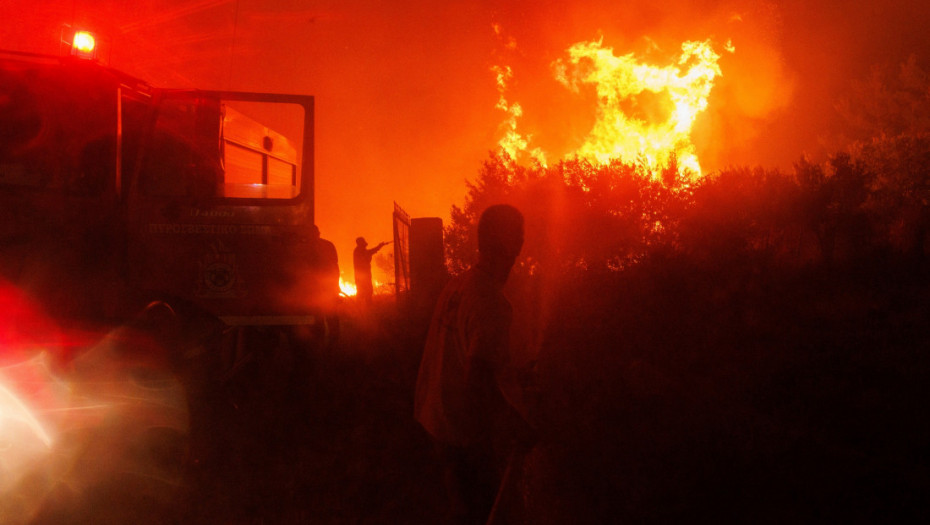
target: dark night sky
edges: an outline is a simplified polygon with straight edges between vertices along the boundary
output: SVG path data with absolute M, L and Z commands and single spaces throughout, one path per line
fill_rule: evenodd
M 364 235 L 372 242 L 390 238 L 392 201 L 397 201 L 414 216 L 440 216 L 447 220 L 450 206 L 464 201 L 464 180 L 472 178 L 500 137 L 504 113 L 494 107 L 498 97 L 492 65 L 511 65 L 515 74 L 507 98 L 522 103 L 525 113 L 520 129 L 554 152 L 584 130 L 593 109 L 572 98 L 552 78 L 550 67 L 575 42 L 601 38 L 619 54 L 657 49 L 673 54 L 682 41 L 712 39 L 720 45 L 730 39 L 737 51 L 720 58 L 722 73 L 711 95 L 709 108 L 696 122 L 693 137 L 705 171 L 732 165 L 788 166 L 804 152 L 817 156 L 821 142 L 837 131 L 833 105 L 852 79 L 863 77 L 874 64 L 900 63 L 913 52 L 925 67 L 930 63 L 930 4 L 915 0 L 865 1 L 684 1 L 660 4 L 649 1 L 403 1 L 348 0 L 316 2 L 293 0 L 143 0 L 139 2 L 108 0 L 0 0 L 0 39 L 4 48 L 55 53 L 61 23 L 85 24 L 110 38 L 111 64 L 160 86 L 300 93 L 316 95 L 317 221 L 324 235 L 336 242 L 345 275 L 351 280 L 351 250 L 355 236 Z

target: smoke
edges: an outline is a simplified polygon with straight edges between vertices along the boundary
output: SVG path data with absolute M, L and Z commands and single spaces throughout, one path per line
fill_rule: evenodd
M 112 65 L 160 85 L 312 94 L 317 97 L 316 143 L 317 219 L 324 237 L 335 241 L 345 271 L 357 236 L 391 239 L 390 216 L 395 200 L 413 215 L 447 217 L 451 205 L 463 202 L 465 180 L 474 178 L 487 152 L 497 148 L 503 120 L 493 65 L 512 67 L 506 102 L 520 102 L 519 133 L 556 157 L 593 126 L 592 94 L 573 95 L 552 80 L 551 67 L 573 43 L 600 39 L 618 52 L 659 59 L 689 40 L 731 41 L 737 52 L 720 57 L 721 72 L 704 111 L 697 117 L 692 138 L 705 172 L 731 165 L 788 166 L 804 152 L 813 153 L 838 124 L 833 105 L 852 79 L 863 77 L 874 63 L 900 63 L 911 53 L 930 58 L 930 8 L 918 0 L 864 1 L 740 0 L 736 1 L 618 2 L 614 0 L 582 0 L 574 2 L 431 2 L 416 0 L 397 5 L 358 0 L 312 6 L 296 1 L 151 0 L 138 2 L 52 0 L 47 2 L 4 0 L 4 11 L 19 20 L 0 29 L 3 45 L 31 51 L 57 52 L 60 21 L 92 24 L 111 37 Z

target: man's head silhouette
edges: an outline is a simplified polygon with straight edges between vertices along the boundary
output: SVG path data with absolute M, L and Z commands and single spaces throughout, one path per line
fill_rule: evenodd
M 524 220 L 521 212 L 512 206 L 504 204 L 489 206 L 481 215 L 478 226 L 479 265 L 503 281 L 506 280 L 513 265 L 522 248 L 524 240 Z

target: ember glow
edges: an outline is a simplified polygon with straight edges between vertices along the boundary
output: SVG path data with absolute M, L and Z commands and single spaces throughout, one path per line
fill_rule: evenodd
M 352 297 L 357 295 L 357 288 L 355 284 L 346 281 L 340 276 L 339 284 L 341 295 L 348 297 Z
M 594 87 L 597 97 L 596 119 L 589 133 L 571 154 L 601 165 L 615 159 L 638 164 L 654 176 L 675 157 L 681 177 L 699 177 L 702 172 L 691 138 L 691 131 L 696 118 L 707 106 L 714 79 L 722 74 L 718 61 L 720 57 L 710 40 L 683 42 L 680 54 L 667 66 L 649 64 L 632 54 L 617 56 L 612 48 L 604 45 L 602 40 L 576 43 L 567 49 L 568 57 L 554 61 L 552 68 L 556 81 L 574 93 L 579 93 L 588 86 Z M 545 154 L 538 148 L 527 150 L 531 137 L 517 132 L 517 119 L 522 116 L 522 108 L 518 102 L 508 102 L 505 96 L 506 86 L 512 75 L 510 68 L 496 66 L 493 70 L 497 75 L 498 89 L 501 95 L 496 108 L 507 112 L 504 137 L 499 141 L 500 150 L 515 158 L 526 155 L 545 165 Z M 728 43 L 725 50 L 732 53 L 735 49 Z
M 340 277 L 339 281 L 340 295 L 346 297 L 355 297 L 357 294 L 357 287 L 355 283 L 347 281 Z M 373 290 L 375 295 L 389 294 L 394 292 L 391 283 L 384 283 L 374 278 L 372 281 Z

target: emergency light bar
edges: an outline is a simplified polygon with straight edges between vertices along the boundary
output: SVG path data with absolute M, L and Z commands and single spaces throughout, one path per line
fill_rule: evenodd
M 78 58 L 92 59 L 96 58 L 96 39 L 93 33 L 86 31 L 75 31 L 72 42 L 71 54 L 80 57 Z
M 62 28 L 60 44 L 60 55 L 63 56 L 69 55 L 78 59 L 99 61 L 101 45 L 105 43 L 101 39 L 96 33 L 82 29 L 72 27 L 72 26 L 65 24 Z

